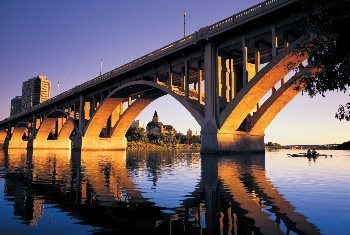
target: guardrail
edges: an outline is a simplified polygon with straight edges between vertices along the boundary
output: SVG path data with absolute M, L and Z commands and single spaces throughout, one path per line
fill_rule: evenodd
M 234 15 L 209 26 L 209 37 L 216 33 L 216 32 L 228 27 L 236 25 L 242 22 L 243 21 L 248 19 L 259 14 L 267 11 L 279 6 L 287 3 L 291 3 L 296 1 L 298 0 L 267 0 L 251 7 L 238 13 Z
M 237 24 L 254 16 L 286 3 L 298 1 L 299 0 L 267 0 L 238 13 L 214 24 L 203 28 L 198 31 L 203 31 L 205 35 L 200 35 L 196 32 L 188 36 L 163 47 L 146 55 L 132 61 L 95 78 L 62 93 L 26 111 L 19 114 L 0 121 L 0 125 L 22 116 L 25 116 L 38 110 L 46 106 L 85 90 L 129 71 L 172 53 L 190 45 L 197 43 L 198 37 L 205 38 L 207 39 L 221 31 L 229 27 L 233 27 Z

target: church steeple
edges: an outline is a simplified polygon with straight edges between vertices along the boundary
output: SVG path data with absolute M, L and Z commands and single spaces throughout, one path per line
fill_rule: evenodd
M 154 114 L 152 121 L 153 122 L 158 123 L 159 121 L 159 119 L 157 111 L 155 111 Z

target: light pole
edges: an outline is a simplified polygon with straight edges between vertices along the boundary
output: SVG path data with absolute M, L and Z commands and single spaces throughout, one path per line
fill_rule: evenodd
M 102 74 L 102 70 L 103 62 L 101 58 L 100 63 L 100 77 Z
M 184 37 L 186 37 L 186 13 L 185 11 L 183 17 L 184 15 Z

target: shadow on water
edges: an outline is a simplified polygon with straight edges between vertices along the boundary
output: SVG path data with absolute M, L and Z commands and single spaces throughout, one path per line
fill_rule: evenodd
M 92 233 L 99 234 L 111 234 L 117 232 L 147 234 L 287 234 L 292 231 L 297 234 L 319 234 L 318 228 L 309 222 L 305 216 L 295 211 L 294 207 L 281 195 L 265 175 L 265 155 L 203 155 L 170 151 L 146 152 L 102 152 L 36 151 L 29 153 L 18 151 L 11 151 L 7 154 L 0 153 L 0 175 L 5 181 L 4 193 L 7 200 L 13 202 L 13 214 L 25 225 L 36 225 L 45 215 L 44 203 L 50 203 L 80 221 L 81 225 L 88 225 L 96 228 Z M 196 185 L 191 192 L 183 192 L 182 198 L 176 208 L 159 207 L 156 200 L 149 198 L 145 188 L 137 177 L 144 172 L 152 184 L 151 191 L 157 189 L 160 177 L 166 178 L 172 174 L 176 175 L 178 182 L 190 180 L 191 172 L 185 168 L 184 173 L 177 173 L 174 169 L 182 164 L 199 166 L 200 172 Z M 177 190 L 178 184 L 166 185 L 172 190 Z M 54 234 L 49 230 L 44 232 Z

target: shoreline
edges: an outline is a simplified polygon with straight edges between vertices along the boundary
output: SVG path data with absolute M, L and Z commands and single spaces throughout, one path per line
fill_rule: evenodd
M 150 143 L 140 142 L 128 142 L 127 145 L 127 150 L 200 150 L 200 144 L 178 144 L 174 145 L 170 144 L 160 145 Z

